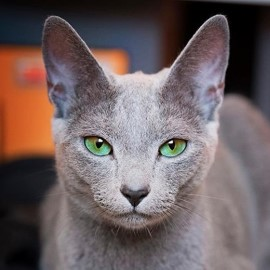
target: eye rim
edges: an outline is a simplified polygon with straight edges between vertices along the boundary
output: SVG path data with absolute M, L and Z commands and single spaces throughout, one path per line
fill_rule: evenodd
M 92 135 L 88 136 L 84 136 L 83 138 L 83 142 L 84 146 L 88 152 L 89 152 L 94 155 L 98 157 L 103 157 L 107 156 L 112 155 L 113 151 L 113 147 L 112 146 L 107 140 L 100 136 L 95 135 Z M 92 139 L 94 138 L 101 139 L 103 141 L 103 145 L 105 143 L 109 148 L 109 152 L 104 153 L 106 154 L 100 153 L 98 153 L 94 151 L 93 152 L 91 148 L 90 150 L 86 143 L 87 139 Z
M 167 158 L 173 158 L 177 157 L 181 155 L 186 151 L 188 144 L 188 140 L 185 139 L 173 138 L 171 139 L 170 139 L 166 141 L 162 144 L 160 145 L 158 153 L 159 153 L 159 156 Z M 181 141 L 185 143 L 184 148 L 178 153 L 174 155 L 167 155 L 163 154 L 161 149 L 163 149 L 161 148 L 165 146 L 171 141 Z

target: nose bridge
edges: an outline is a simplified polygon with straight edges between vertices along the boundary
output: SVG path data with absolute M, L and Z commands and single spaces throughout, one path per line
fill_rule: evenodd
M 126 161 L 122 169 L 121 176 L 121 185 L 120 190 L 123 195 L 130 203 L 134 208 L 138 206 L 141 202 L 149 193 L 151 189 L 150 186 L 151 168 L 150 170 L 148 162 L 144 162 L 143 160 L 129 160 L 131 161 Z
M 138 160 L 140 159 L 136 160 L 126 160 L 122 168 L 120 177 L 121 179 L 121 184 L 124 185 L 128 186 L 130 189 L 134 190 L 138 190 L 142 188 L 143 187 L 148 186 L 151 179 L 151 169 L 148 162 L 144 160 Z

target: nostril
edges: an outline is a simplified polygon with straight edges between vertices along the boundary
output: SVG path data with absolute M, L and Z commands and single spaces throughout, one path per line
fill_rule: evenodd
M 128 200 L 131 204 L 131 205 L 135 207 L 149 194 L 150 190 L 151 189 L 147 186 L 143 188 L 136 190 L 134 190 L 125 185 L 123 185 L 120 190 L 121 190 L 121 192 Z

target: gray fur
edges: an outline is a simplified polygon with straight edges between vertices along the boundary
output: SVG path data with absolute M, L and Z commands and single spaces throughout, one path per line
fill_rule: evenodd
M 56 111 L 52 124 L 56 150 L 56 165 L 58 176 L 58 183 L 51 191 L 42 209 L 42 237 L 43 249 L 41 263 L 41 270 L 129 269 L 236 270 L 268 269 L 261 266 L 267 257 L 268 242 L 257 241 L 268 234 L 269 221 L 264 216 L 270 206 L 269 202 L 258 214 L 257 207 L 267 199 L 255 196 L 253 184 L 260 193 L 270 188 L 267 181 L 270 159 L 262 159 L 260 168 L 255 166 L 254 157 L 261 158 L 257 153 L 249 153 L 249 140 L 259 138 L 267 143 L 267 148 L 259 144 L 254 151 L 263 151 L 265 158 L 270 156 L 270 129 L 260 113 L 253 116 L 253 109 L 241 99 L 233 97 L 225 101 L 221 116 L 221 139 L 218 143 L 219 110 L 223 97 L 224 81 L 229 51 L 229 31 L 225 17 L 218 15 L 209 19 L 197 32 L 171 67 L 153 75 L 138 73 L 121 76 L 112 74 L 102 69 L 75 31 L 63 19 L 56 17 L 49 17 L 44 27 L 43 46 L 44 60 L 48 75 L 48 87 L 50 99 L 54 103 Z M 101 157 L 91 154 L 84 146 L 83 137 L 94 135 L 105 139 L 113 146 L 113 154 Z M 184 153 L 172 159 L 159 155 L 159 147 L 173 137 L 188 140 L 188 145 Z M 119 190 L 123 184 L 135 190 L 146 185 L 150 187 L 150 192 L 135 209 Z M 244 130 L 253 131 L 253 125 L 257 130 L 251 134 L 253 139 L 243 136 Z M 230 120 L 235 113 L 243 122 L 244 128 L 240 128 L 236 119 Z M 239 135 L 245 149 L 238 149 Z M 247 109 L 242 113 L 241 106 Z M 254 171 L 248 169 L 252 164 Z M 256 127 L 257 122 L 263 123 Z

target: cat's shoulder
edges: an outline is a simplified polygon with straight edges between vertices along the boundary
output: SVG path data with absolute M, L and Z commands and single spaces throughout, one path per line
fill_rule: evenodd
M 242 96 L 234 94 L 230 94 L 225 97 L 222 107 L 220 111 L 220 120 L 221 132 L 224 134 L 229 133 L 246 134 L 246 137 L 250 136 L 254 136 L 256 134 L 251 134 L 252 130 L 256 129 L 256 133 L 261 133 L 262 136 L 263 133 L 270 134 L 270 126 L 268 121 L 259 109 L 248 99 Z
M 225 95 L 224 101 L 222 106 L 221 109 L 221 116 L 230 112 L 235 113 L 248 113 L 248 114 L 252 111 L 257 110 L 250 100 L 247 98 L 241 95 L 237 94 L 227 94 L 229 95 Z

